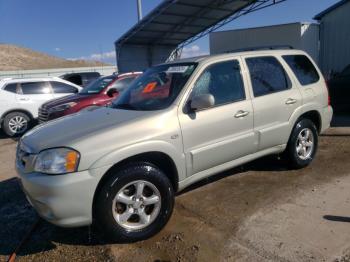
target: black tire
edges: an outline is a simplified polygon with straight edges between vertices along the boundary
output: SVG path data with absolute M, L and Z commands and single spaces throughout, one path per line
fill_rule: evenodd
M 318 134 L 317 129 L 315 125 L 311 120 L 307 119 L 300 119 L 293 128 L 285 153 L 286 156 L 289 161 L 291 168 L 298 169 L 308 166 L 313 160 L 316 154 L 318 145 Z M 313 137 L 313 145 L 312 149 L 306 158 L 307 159 L 303 159 L 298 153 L 297 149 L 298 141 L 298 137 L 301 132 L 306 129 L 311 130 Z
M 118 243 L 130 243 L 146 239 L 156 234 L 165 226 L 172 214 L 174 203 L 174 193 L 172 184 L 167 177 L 159 168 L 152 164 L 144 162 L 138 162 L 136 163 L 129 164 L 119 170 L 116 170 L 102 186 L 98 193 L 94 206 L 94 216 L 96 225 L 112 241 Z M 140 180 L 152 183 L 158 190 L 161 196 L 159 213 L 155 218 L 153 222 L 143 229 L 129 230 L 120 225 L 114 217 L 112 211 L 113 201 L 118 192 L 124 188 L 127 184 Z
M 11 112 L 5 116 L 2 124 L 2 128 L 7 135 L 11 137 L 18 136 L 24 134 L 30 127 L 31 122 L 31 118 L 26 114 L 21 112 Z M 21 132 L 14 132 L 12 128 L 11 130 L 10 123 L 11 119 L 17 118 L 15 117 L 19 117 L 25 120 L 26 122 L 26 127 L 22 130 L 19 131 Z

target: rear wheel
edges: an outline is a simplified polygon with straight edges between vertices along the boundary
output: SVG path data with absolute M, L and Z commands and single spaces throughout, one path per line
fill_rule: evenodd
M 14 112 L 7 114 L 4 118 L 3 122 L 3 126 L 2 126 L 5 133 L 9 136 L 15 136 L 24 134 L 29 128 L 30 126 L 30 118 L 27 114 L 20 112 Z
M 174 193 L 171 183 L 164 173 L 154 165 L 147 163 L 136 163 L 129 165 L 113 174 L 110 178 L 102 187 L 97 196 L 95 206 L 95 215 L 97 224 L 102 230 L 107 235 L 115 242 L 132 242 L 142 240 L 151 237 L 162 229 L 168 221 L 172 213 L 174 201 Z
M 314 124 L 311 120 L 307 119 L 301 119 L 295 126 L 292 132 L 287 148 L 286 153 L 292 167 L 295 168 L 302 168 L 310 164 L 314 158 L 317 150 L 318 144 L 318 133 L 316 128 Z

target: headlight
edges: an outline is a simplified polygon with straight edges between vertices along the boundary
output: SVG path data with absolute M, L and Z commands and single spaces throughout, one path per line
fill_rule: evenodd
M 53 107 L 50 110 L 49 108 L 49 112 L 56 112 L 63 111 L 75 106 L 78 103 L 74 102 L 69 102 L 71 103 L 67 103 Z
M 50 149 L 40 152 L 36 158 L 35 163 L 34 170 L 37 172 L 49 174 L 62 174 L 69 173 L 77 171 L 78 166 L 80 157 L 80 154 L 76 151 L 72 149 L 66 148 L 53 148 L 55 149 Z

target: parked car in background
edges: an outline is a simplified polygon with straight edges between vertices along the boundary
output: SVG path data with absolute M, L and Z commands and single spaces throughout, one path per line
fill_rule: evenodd
M 0 80 L 0 126 L 7 135 L 12 136 L 19 135 L 25 133 L 32 123 L 38 116 L 38 110 L 41 105 L 49 100 L 69 95 L 74 93 L 78 93 L 81 89 L 81 87 L 57 77 L 51 78 L 39 78 L 17 79 L 11 79 L 11 78 Z
M 259 51 L 232 53 L 175 61 L 150 68 L 133 82 L 110 107 L 103 107 L 53 121 L 38 127 L 24 135 L 18 145 L 16 161 L 16 168 L 28 198 L 41 217 L 54 224 L 65 227 L 90 225 L 93 221 L 112 239 L 119 242 L 131 242 L 145 239 L 155 234 L 163 228 L 172 214 L 175 193 L 202 179 L 269 154 L 283 154 L 289 161 L 292 168 L 303 168 L 314 160 L 318 145 L 318 135 L 329 127 L 332 116 L 332 109 L 328 102 L 328 93 L 324 78 L 316 65 L 305 52 L 296 50 Z
M 39 114 L 39 123 L 42 123 L 51 120 L 74 113 L 78 112 L 83 109 L 92 106 L 104 106 L 110 103 L 114 99 L 118 97 L 130 84 L 135 78 L 141 74 L 140 72 L 132 72 L 134 73 L 117 74 L 99 78 L 83 89 L 78 93 L 65 97 L 49 101 L 43 104 L 39 109 L 38 116 Z
M 350 65 L 348 65 L 341 73 L 337 75 L 328 82 L 329 89 L 330 95 L 331 103 L 333 107 L 336 112 L 350 112 Z
M 94 81 L 101 76 L 100 73 L 96 72 L 82 72 L 80 73 L 70 73 L 60 76 L 61 78 L 68 81 L 80 86 L 84 87 Z

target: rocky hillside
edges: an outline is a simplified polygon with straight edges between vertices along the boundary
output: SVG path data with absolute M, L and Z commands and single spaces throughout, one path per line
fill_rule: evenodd
M 43 69 L 58 68 L 83 67 L 96 66 L 107 65 L 97 61 L 78 60 L 72 61 L 52 56 L 42 53 L 34 51 L 30 49 L 8 44 L 0 44 L 0 71 L 17 70 Z

